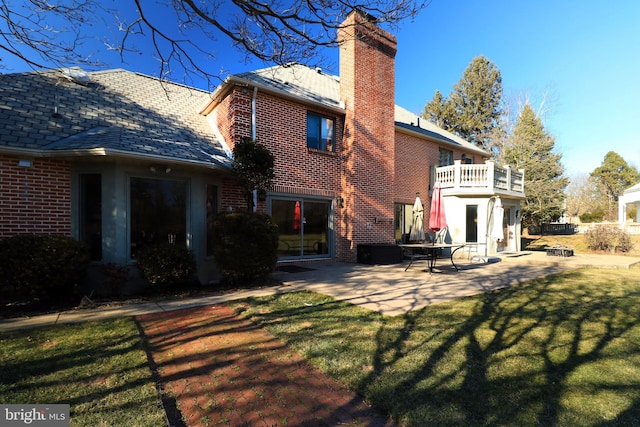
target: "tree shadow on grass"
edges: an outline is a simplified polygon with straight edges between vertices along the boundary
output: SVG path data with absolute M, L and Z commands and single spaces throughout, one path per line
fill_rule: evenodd
M 71 405 L 71 415 L 78 424 L 93 425 L 102 419 L 107 423 L 113 422 L 112 414 L 119 414 L 118 418 L 134 424 L 140 423 L 142 419 L 154 420 L 162 413 L 157 410 L 158 402 L 154 394 L 149 390 L 150 379 L 145 361 L 141 358 L 139 337 L 135 328 L 127 319 L 118 319 L 113 321 L 95 322 L 39 328 L 9 332 L 3 336 L 0 377 L 0 400 L 6 403 L 62 403 Z
M 640 285 L 626 274 L 613 271 L 598 276 L 578 270 L 431 306 L 396 317 L 388 317 L 321 295 L 304 292 L 253 299 L 246 304 L 249 316 L 260 326 L 267 327 L 303 354 L 312 363 L 357 391 L 371 404 L 391 415 L 395 421 L 408 426 L 417 425 L 632 425 L 640 400 L 640 372 L 637 367 L 640 356 L 636 343 L 640 342 Z M 617 397 L 612 402 L 606 397 L 611 395 Z M 623 401 L 631 402 L 626 408 Z
M 608 363 L 624 357 L 638 355 L 630 349 L 618 354 L 607 354 L 612 343 L 637 326 L 639 296 L 637 284 L 622 293 L 588 286 L 558 287 L 556 276 L 550 276 L 531 285 L 507 288 L 458 301 L 454 305 L 466 304 L 468 310 L 452 311 L 450 303 L 431 307 L 403 316 L 404 326 L 391 338 L 381 330 L 376 338 L 378 342 L 373 371 L 359 385 L 361 392 L 373 402 L 386 408 L 396 419 L 408 425 L 420 425 L 427 422 L 443 425 L 488 425 L 517 424 L 566 425 L 572 421 L 590 423 L 579 413 L 573 414 L 564 405 L 569 394 L 592 393 L 597 384 L 578 384 L 571 378 L 591 364 Z M 579 282 L 580 273 L 564 274 L 563 279 Z M 628 378 L 609 378 L 612 383 L 626 384 Z M 629 386 L 633 393 L 640 396 L 640 383 Z M 633 415 L 621 414 L 619 426 Z M 404 368 L 410 358 L 413 362 L 409 368 Z

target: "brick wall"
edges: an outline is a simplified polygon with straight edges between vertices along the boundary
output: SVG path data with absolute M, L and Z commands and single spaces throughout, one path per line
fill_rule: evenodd
M 341 100 L 345 103 L 346 113 L 344 118 L 325 111 L 315 111 L 336 119 L 336 153 L 319 152 L 306 147 L 306 115 L 309 107 L 293 101 L 273 96 L 263 91 L 258 91 L 256 103 L 257 141 L 267 146 L 275 158 L 274 192 L 327 197 L 344 197 L 344 207 L 336 210 L 334 220 L 336 243 L 336 258 L 355 262 L 358 243 L 394 243 L 394 203 L 412 204 L 419 190 L 426 205 L 429 201 L 429 166 L 437 164 L 439 158 L 438 145 L 406 134 L 396 133 L 394 121 L 394 95 L 396 39 L 357 13 L 351 13 L 340 32 L 340 66 Z M 215 117 L 218 128 L 231 146 L 242 138 L 251 136 L 251 102 L 254 89 L 237 86 L 216 108 Z M 241 191 L 231 179 L 224 181 L 222 188 L 222 207 L 245 208 L 245 202 Z M 454 150 L 454 159 L 461 159 L 462 152 Z M 266 207 L 264 202 L 259 202 L 258 210 L 264 212 Z
M 430 165 L 437 166 L 439 161 L 439 150 L 440 146 L 436 143 L 400 132 L 396 133 L 395 156 L 396 165 L 395 170 L 394 203 L 414 204 L 416 192 L 420 192 L 420 197 L 425 206 L 425 220 L 428 216 L 430 203 L 429 190 L 430 184 Z M 442 146 L 442 148 L 453 151 L 453 160 L 458 160 L 462 158 L 463 151 Z M 465 153 L 477 163 L 483 162 L 480 157 Z
M 275 191 L 305 194 L 323 194 L 331 196 L 337 196 L 339 190 L 340 158 L 342 134 L 342 124 L 343 118 L 320 111 L 315 111 L 336 119 L 336 143 L 335 152 L 327 152 L 308 149 L 306 139 L 306 124 L 308 107 L 300 104 L 259 92 L 257 102 L 257 140 L 268 148 L 273 154 L 275 158 Z
M 369 22 L 358 11 L 350 14 L 339 31 L 340 55 L 341 99 L 345 102 L 346 109 L 342 183 L 345 201 L 345 214 L 342 220 L 343 235 L 338 239 L 337 250 L 342 258 L 351 261 L 355 261 L 357 245 L 364 243 L 394 243 L 394 208 L 393 203 L 395 154 L 394 107 L 395 64 L 396 42 L 395 37 Z
M 438 164 L 439 158 L 438 146 L 434 143 L 425 141 L 416 137 L 401 133 L 397 133 L 395 150 L 396 154 L 396 177 L 394 194 L 396 203 L 414 204 L 416 192 L 420 192 L 421 198 L 424 203 L 428 202 L 430 173 L 429 166 Z
M 228 144 L 230 149 L 233 150 L 235 143 L 240 141 L 243 137 L 251 137 L 251 98 L 252 94 L 248 88 L 244 87 L 235 86 L 216 108 L 212 114 L 214 115 L 214 123 Z M 235 210 L 245 210 L 247 206 L 243 191 L 237 184 L 233 178 L 225 178 L 221 190 L 221 209 L 225 210 L 229 207 Z M 264 212 L 264 206 L 259 206 Z
M 216 108 L 214 112 L 214 122 L 217 127 L 228 144 L 230 149 L 233 150 L 235 143 L 241 140 L 242 137 L 251 137 L 251 102 L 252 94 L 250 88 L 235 86 Z
M 342 135 L 343 118 L 323 111 L 316 111 L 336 120 L 336 151 L 331 153 L 308 149 L 306 143 L 306 114 L 309 109 L 301 104 L 273 96 L 265 92 L 258 91 L 256 101 L 256 140 L 270 150 L 275 159 L 275 176 L 273 192 L 329 197 L 333 198 L 339 195 L 340 183 L 340 155 Z M 242 137 L 251 137 L 251 104 L 253 91 L 237 87 L 231 91 L 230 95 L 222 101 L 215 111 L 218 126 L 227 141 L 239 141 Z M 231 206 L 235 209 L 244 209 L 246 205 L 242 191 L 232 178 L 224 181 L 222 191 L 222 209 Z M 266 204 L 261 200 L 258 204 L 258 211 L 266 212 Z M 236 124 L 224 122 L 230 118 L 238 120 Z
M 48 234 L 71 235 L 71 169 L 70 162 L 61 160 L 34 158 L 30 168 L 18 166 L 19 158 L 14 156 L 0 155 L 0 238 L 5 238 L 17 234 Z

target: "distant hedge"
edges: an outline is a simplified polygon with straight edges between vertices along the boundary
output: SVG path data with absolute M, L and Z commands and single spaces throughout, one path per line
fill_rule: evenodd
M 70 297 L 83 279 L 90 261 L 90 254 L 89 247 L 84 243 L 65 236 L 35 235 L 17 235 L 0 241 L 0 289 L 5 298 L 46 298 L 58 300 Z

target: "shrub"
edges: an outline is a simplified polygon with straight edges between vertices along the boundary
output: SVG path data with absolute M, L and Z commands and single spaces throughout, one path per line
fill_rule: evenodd
M 595 210 L 597 211 L 584 213 L 579 216 L 581 222 L 584 223 L 589 223 L 598 222 L 602 221 L 605 215 L 605 212 L 601 210 Z
M 192 281 L 196 266 L 193 253 L 185 247 L 168 243 L 162 243 L 160 244 L 152 245 L 141 248 L 136 254 L 137 263 L 145 278 L 150 284 L 157 285 L 177 285 L 186 283 Z
M 129 276 L 128 267 L 112 263 L 108 263 L 103 266 L 103 270 L 108 282 L 108 291 L 110 296 L 115 296 L 119 297 L 123 295 Z
M 61 299 L 73 295 L 74 290 L 82 281 L 90 261 L 90 254 L 88 246 L 84 243 L 65 236 L 33 235 L 17 235 L 0 241 L 0 285 L 3 295 L 15 298 L 40 298 Z
M 221 271 L 223 281 L 233 284 L 246 283 L 267 279 L 270 274 L 275 268 L 277 262 L 278 228 L 272 221 L 270 216 L 264 214 L 254 213 L 233 212 L 218 214 L 213 222 L 213 233 L 215 241 L 214 254 L 217 264 Z
M 598 225 L 586 231 L 585 238 L 589 249 L 614 252 L 618 251 L 623 252 L 629 252 L 633 246 L 630 235 L 619 227 L 614 225 Z

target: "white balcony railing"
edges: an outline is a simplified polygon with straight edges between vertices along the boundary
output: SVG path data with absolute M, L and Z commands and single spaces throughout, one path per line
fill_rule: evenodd
M 507 193 L 524 196 L 524 169 L 516 171 L 507 166 L 498 166 L 492 161 L 486 161 L 485 164 L 462 164 L 460 160 L 456 160 L 453 165 L 441 167 L 437 167 L 435 170 L 434 182 L 439 181 L 442 189 L 453 189 L 461 193 L 481 193 L 492 194 Z

